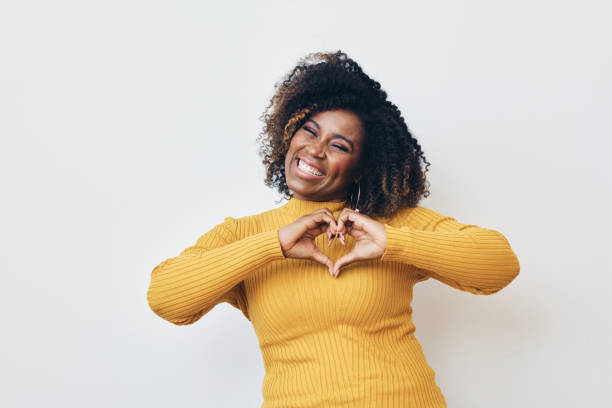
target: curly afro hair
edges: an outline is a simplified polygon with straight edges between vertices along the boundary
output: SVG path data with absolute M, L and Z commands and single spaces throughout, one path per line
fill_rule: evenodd
M 318 52 L 309 54 L 299 60 L 297 65 L 280 81 L 275 84 L 276 91 L 259 119 L 265 124 L 257 140 L 260 145 L 259 152 L 266 170 L 265 185 L 275 188 L 288 200 L 291 196 L 291 191 L 285 181 L 285 157 L 293 135 L 310 116 L 318 112 L 335 109 L 344 109 L 355 113 L 361 120 L 365 133 L 364 144 L 360 161 L 363 174 L 361 178 L 358 207 L 360 212 L 368 215 L 391 216 L 403 207 L 415 207 L 422 198 L 429 195 L 429 184 L 425 176 L 430 164 L 426 159 L 417 140 L 412 136 L 398 107 L 386 99 L 387 95 L 379 83 L 365 74 L 359 64 L 339 50 L 333 53 Z M 357 185 L 352 185 L 345 200 L 354 207 Z

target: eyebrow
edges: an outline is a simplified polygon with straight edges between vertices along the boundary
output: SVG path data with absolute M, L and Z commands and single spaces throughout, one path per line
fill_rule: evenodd
M 350 144 L 352 150 L 354 150 L 354 146 L 352 142 L 349 139 L 342 135 L 335 133 L 337 134 L 333 134 L 332 137 L 344 139 L 348 144 Z M 313 122 L 319 131 L 320 129 L 320 127 L 318 123 L 312 119 L 308 118 L 306 122 Z

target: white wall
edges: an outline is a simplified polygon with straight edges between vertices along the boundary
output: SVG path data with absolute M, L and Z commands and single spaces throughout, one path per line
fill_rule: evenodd
M 160 319 L 147 307 L 146 294 L 151 269 L 164 259 L 174 256 L 226 216 L 244 216 L 275 207 L 278 195 L 263 185 L 263 170 L 255 142 L 262 125 L 258 118 L 273 92 L 273 84 L 309 51 L 343 49 L 383 86 L 401 110 L 429 160 L 432 195 L 420 204 L 465 222 L 502 231 L 521 260 L 521 274 L 506 288 L 493 296 L 475 296 L 430 280 L 416 286 L 413 307 L 416 332 L 450 407 L 607 407 L 611 362 L 610 240 L 612 68 L 610 8 L 604 1 L 451 1 L 364 3 L 352 1 L 266 2 L 57 1 L 2 1 L 0 8 L 0 231 L 3 324 L 0 344 L 1 406 L 130 407 L 259 407 L 264 370 L 257 339 L 249 322 L 228 304 L 220 305 L 193 326 L 177 327 Z

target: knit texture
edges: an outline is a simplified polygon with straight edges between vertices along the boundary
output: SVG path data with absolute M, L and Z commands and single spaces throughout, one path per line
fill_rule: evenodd
M 178 255 L 165 260 L 153 269 L 147 295 L 149 307 L 160 317 L 177 325 L 192 324 L 220 303 L 227 302 L 241 311 L 254 327 L 263 357 L 265 372 L 262 388 L 263 408 L 316 407 L 446 407 L 446 400 L 435 381 L 435 372 L 428 364 L 414 332 L 411 303 L 415 284 L 431 277 L 455 288 L 476 294 L 492 294 L 506 286 L 520 273 L 519 261 L 506 238 L 499 232 L 458 221 L 421 206 L 403 209 L 391 217 L 373 217 L 386 225 L 387 247 L 380 259 L 354 262 L 344 266 L 336 279 L 330 275 L 326 266 L 311 260 L 284 258 L 278 238 L 278 229 L 320 208 L 328 207 L 336 218 L 347 203 L 306 201 L 291 198 L 284 206 L 258 214 L 237 218 L 227 217 Z M 355 240 L 347 234 L 344 246 L 336 238 L 329 247 L 324 232 L 314 240 L 320 250 L 335 261 L 355 246 Z

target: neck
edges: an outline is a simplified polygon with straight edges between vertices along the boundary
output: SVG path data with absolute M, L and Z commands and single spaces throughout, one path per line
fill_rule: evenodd
M 325 199 L 317 199 L 305 197 L 301 197 L 293 195 L 295 196 L 290 197 L 297 200 L 313 202 L 343 202 L 347 200 L 345 198 Z
M 298 200 L 316 202 L 342 202 L 346 201 L 346 193 L 341 196 L 342 197 L 327 198 L 302 196 L 298 194 L 294 193 L 293 193 L 291 197 Z
M 347 203 L 345 199 L 334 198 L 329 200 L 321 201 L 293 195 L 284 206 L 289 211 L 297 215 L 303 215 L 311 213 L 322 208 L 327 208 L 333 212 L 339 212 L 345 207 Z

